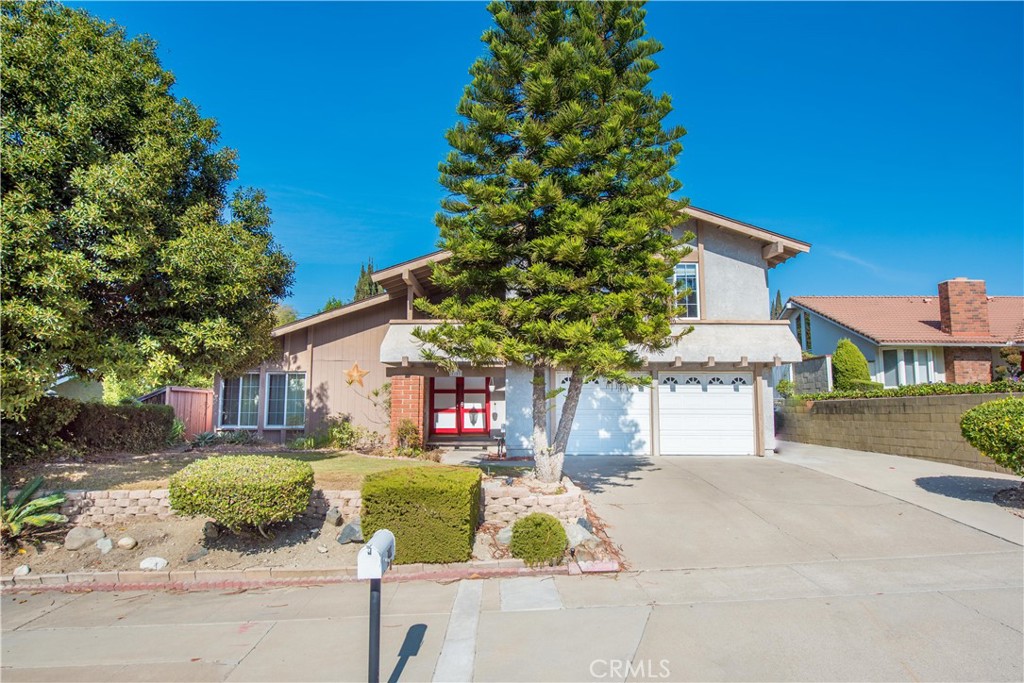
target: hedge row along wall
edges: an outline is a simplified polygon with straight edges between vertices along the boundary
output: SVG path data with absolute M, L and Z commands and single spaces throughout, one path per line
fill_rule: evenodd
M 960 419 L 963 413 L 981 403 L 1008 397 L 1012 394 L 960 394 L 954 395 L 812 401 L 791 399 L 776 413 L 778 438 L 789 441 L 913 457 L 989 471 L 1007 472 L 967 443 L 960 433 Z

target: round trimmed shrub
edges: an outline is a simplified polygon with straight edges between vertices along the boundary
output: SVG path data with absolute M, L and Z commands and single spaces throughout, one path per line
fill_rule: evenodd
M 520 519 L 513 525 L 510 549 L 513 557 L 522 559 L 530 566 L 560 563 L 568 544 L 568 538 L 560 521 L 551 515 L 543 513 L 533 513 Z
M 214 457 L 192 463 L 172 476 L 169 487 L 170 503 L 173 511 L 186 516 L 208 516 L 224 527 L 236 531 L 246 527 L 255 527 L 265 534 L 264 526 L 274 522 L 288 521 L 305 511 L 310 501 L 314 479 L 312 466 L 308 463 L 281 457 L 246 455 Z
M 862 382 L 872 382 L 866 358 L 857 346 L 848 337 L 838 340 L 837 346 L 832 358 L 834 389 L 839 390 L 854 390 L 863 388 Z
M 968 442 L 983 454 L 1019 476 L 1024 476 L 1024 398 L 1007 398 L 983 403 L 965 412 L 961 419 L 961 433 Z

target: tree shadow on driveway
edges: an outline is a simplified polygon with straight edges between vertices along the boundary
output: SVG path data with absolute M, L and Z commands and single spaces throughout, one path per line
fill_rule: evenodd
M 587 492 L 600 493 L 610 488 L 623 487 L 630 487 L 642 477 L 636 475 L 645 472 L 657 472 L 663 468 L 646 457 L 625 455 L 613 456 L 597 456 L 578 455 L 565 457 L 563 472 L 575 483 Z
M 1017 488 L 1019 484 L 1009 479 L 947 475 L 920 477 L 914 480 L 917 485 L 926 491 L 961 500 L 991 503 L 1000 501 L 994 500 L 994 496 L 1002 490 Z

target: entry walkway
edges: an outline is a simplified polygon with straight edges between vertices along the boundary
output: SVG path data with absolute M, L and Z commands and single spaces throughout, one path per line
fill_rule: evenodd
M 892 465 L 903 483 L 843 462 L 843 455 L 784 446 L 775 458 L 573 458 L 566 468 L 591 491 L 592 502 L 631 562 L 633 570 L 613 576 L 529 577 L 446 584 L 423 582 L 384 585 L 381 676 L 392 680 L 571 681 L 674 680 L 953 680 L 1020 681 L 1024 675 L 1023 557 L 1020 545 L 906 499 L 906 481 L 948 476 L 1003 478 L 900 459 Z M 358 681 L 366 678 L 368 586 L 348 584 L 321 587 L 203 593 L 4 594 L 1 606 L 3 681 L 211 680 L 216 681 Z M 853 476 L 880 476 L 894 494 L 873 490 Z

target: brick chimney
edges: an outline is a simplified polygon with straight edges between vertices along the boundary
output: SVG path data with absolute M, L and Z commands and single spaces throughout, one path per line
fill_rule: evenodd
M 956 337 L 985 337 L 990 336 L 988 304 L 984 280 L 969 280 L 963 277 L 938 283 L 940 310 L 941 330 Z

